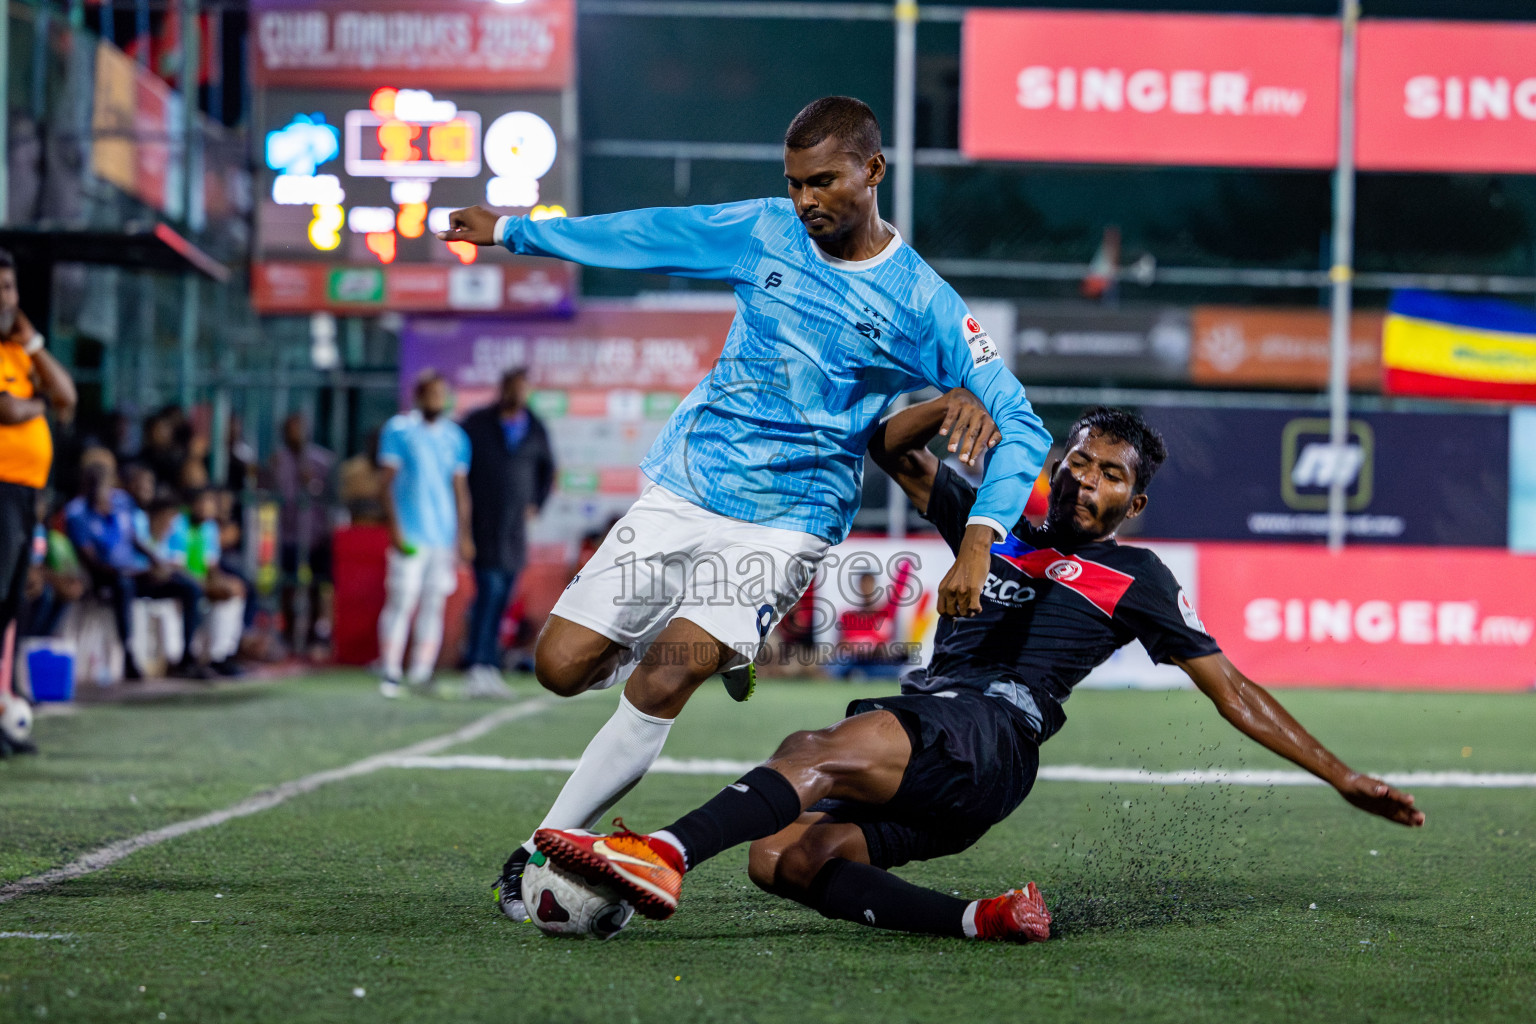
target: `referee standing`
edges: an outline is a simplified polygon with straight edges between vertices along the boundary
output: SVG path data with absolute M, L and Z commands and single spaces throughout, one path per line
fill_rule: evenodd
M 76 402 L 75 384 L 60 363 L 44 349 L 45 339 L 21 312 L 14 257 L 0 249 L 0 678 L 14 679 L 14 629 L 23 596 L 40 493 L 47 484 L 52 463 L 53 441 L 46 415 L 49 406 L 64 416 L 73 410 Z M 30 748 L 23 738 L 3 738 L 18 750 Z

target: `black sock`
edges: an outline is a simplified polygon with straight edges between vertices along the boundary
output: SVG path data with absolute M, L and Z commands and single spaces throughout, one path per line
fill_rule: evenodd
M 726 787 L 705 804 L 666 828 L 683 844 L 689 869 L 730 847 L 773 835 L 795 821 L 803 809 L 799 795 L 784 775 L 761 765 Z
M 825 864 L 812 883 L 806 902 L 824 916 L 881 928 L 952 937 L 964 937 L 963 916 L 971 901 L 916 886 L 880 868 L 839 858 Z

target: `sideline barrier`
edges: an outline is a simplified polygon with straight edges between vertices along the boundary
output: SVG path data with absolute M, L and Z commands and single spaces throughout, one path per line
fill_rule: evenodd
M 1536 687 L 1536 559 L 1495 549 L 1355 547 L 1333 555 L 1320 546 L 1205 543 L 1198 545 L 1202 619 L 1236 664 L 1259 682 L 1278 685 L 1465 690 L 1518 690 Z

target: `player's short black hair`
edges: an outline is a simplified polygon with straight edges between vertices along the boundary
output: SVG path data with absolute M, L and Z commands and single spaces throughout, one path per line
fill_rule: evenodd
M 437 369 L 429 367 L 422 370 L 414 377 L 413 388 L 413 394 L 420 396 L 429 385 L 441 381 L 446 382 L 444 377 Z
M 784 143 L 788 149 L 801 150 L 815 147 L 831 136 L 838 139 L 853 153 L 861 159 L 866 159 L 881 151 L 881 131 L 879 123 L 871 108 L 861 100 L 846 96 L 828 96 L 816 100 L 804 107 L 791 122 L 785 134 Z
M 1135 413 L 1127 410 L 1104 406 L 1095 406 L 1084 411 L 1070 429 L 1067 435 L 1068 444 L 1074 443 L 1082 432 L 1094 433 L 1129 444 L 1137 455 L 1133 493 L 1143 493 L 1158 469 L 1167 458 L 1166 444 L 1162 435 Z
M 0 270 L 7 269 L 15 270 L 16 264 L 15 259 L 12 253 L 4 248 L 0 248 Z

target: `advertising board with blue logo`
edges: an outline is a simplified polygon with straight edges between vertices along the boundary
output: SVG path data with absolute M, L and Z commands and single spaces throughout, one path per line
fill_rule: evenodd
M 1331 447 L 1325 410 L 1174 408 L 1145 408 L 1144 417 L 1165 435 L 1170 455 L 1148 492 L 1150 501 L 1140 523 L 1140 535 L 1170 539 L 1307 541 L 1326 536 L 1328 492 L 1334 477 L 1344 478 L 1349 542 L 1504 548 L 1509 542 L 1510 419 L 1507 412 L 1366 412 L 1350 416 L 1348 446 L 1339 454 Z

